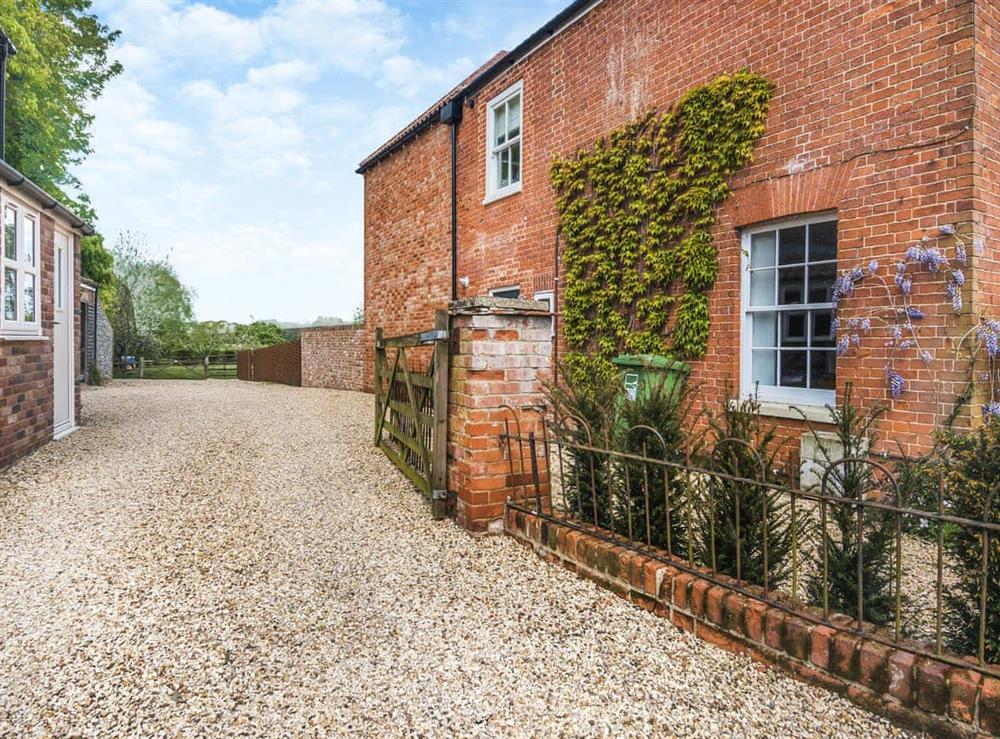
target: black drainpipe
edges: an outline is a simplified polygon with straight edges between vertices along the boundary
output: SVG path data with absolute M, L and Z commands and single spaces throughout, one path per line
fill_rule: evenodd
M 17 49 L 2 30 L 0 30 L 0 159 L 4 159 L 5 155 L 5 138 L 6 126 L 5 122 L 6 82 L 6 63 L 8 56 L 13 56 L 17 54 Z
M 458 242 L 457 185 L 457 162 L 458 128 L 462 119 L 463 107 L 463 99 L 459 97 L 448 102 L 441 109 L 440 122 L 450 125 L 451 187 L 450 201 L 451 211 L 451 301 L 458 300 L 458 276 L 457 272 L 458 254 Z

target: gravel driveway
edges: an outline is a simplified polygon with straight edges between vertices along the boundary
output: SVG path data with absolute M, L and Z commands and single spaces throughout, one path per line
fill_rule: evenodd
M 626 736 L 899 736 L 899 731 L 847 702 L 709 645 L 538 558 L 507 538 L 473 540 L 450 522 L 433 522 L 423 501 L 371 443 L 372 401 L 367 395 L 230 381 L 146 381 L 84 390 L 86 428 L 0 473 L 0 736 Z

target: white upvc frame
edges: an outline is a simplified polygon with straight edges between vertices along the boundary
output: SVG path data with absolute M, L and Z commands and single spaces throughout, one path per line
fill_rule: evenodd
M 492 297 L 498 297 L 510 299 L 519 299 L 521 295 L 520 285 L 513 284 L 515 285 L 510 285 L 493 288 L 489 290 L 489 295 Z M 503 296 L 499 293 L 510 292 L 517 290 L 518 294 L 517 298 L 507 298 L 507 296 Z
M 555 337 L 555 317 L 554 313 L 555 303 L 555 295 L 554 290 L 546 290 L 537 292 L 533 296 L 534 301 L 539 301 L 546 302 L 549 307 L 549 311 L 553 313 L 550 323 L 551 329 L 550 336 Z
M 747 315 L 759 312 L 779 312 L 776 305 L 750 307 L 750 248 L 752 235 L 788 228 L 837 220 L 837 211 L 828 211 L 823 213 L 800 217 L 776 220 L 741 230 L 740 340 L 740 395 L 745 398 L 757 393 L 762 405 L 762 414 L 766 408 L 785 411 L 765 414 L 792 417 L 791 413 L 784 410 L 792 405 L 801 406 L 808 417 L 814 414 L 810 412 L 817 409 L 825 409 L 821 413 L 826 417 L 825 406 L 836 404 L 836 389 L 830 390 L 762 385 L 755 387 L 752 377 L 752 325 Z M 833 307 L 832 303 L 805 303 L 788 306 L 791 311 L 827 310 Z M 807 353 L 807 372 L 809 362 Z M 776 267 L 778 257 L 776 252 Z
M 518 81 L 490 100 L 486 107 L 486 182 L 484 204 L 490 203 L 505 197 L 521 192 L 524 174 L 524 123 L 525 103 L 523 89 L 523 81 Z M 494 125 L 494 109 L 505 104 L 515 96 L 520 97 L 520 126 L 518 136 L 511 140 L 506 140 L 501 146 L 495 146 Z M 511 148 L 515 144 L 519 144 L 518 167 L 518 181 L 501 188 L 498 183 L 499 157 L 502 152 Z
M 4 193 L 0 198 L 0 338 L 38 338 L 42 336 L 41 314 L 42 308 L 40 221 L 39 213 L 25 203 Z M 13 320 L 7 318 L 5 296 L 7 270 L 13 270 L 16 276 L 15 301 L 15 316 Z M 5 226 L 8 207 L 16 213 L 16 235 L 15 254 L 13 259 L 8 258 Z M 25 321 L 24 286 L 29 275 L 34 285 L 34 316 L 32 321 Z M 32 258 L 29 264 L 27 237 L 29 227 L 32 234 L 31 244 Z

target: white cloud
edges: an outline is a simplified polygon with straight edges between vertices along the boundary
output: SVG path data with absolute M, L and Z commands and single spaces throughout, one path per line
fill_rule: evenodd
M 91 111 L 101 125 L 95 127 L 92 145 L 95 152 L 83 166 L 84 179 L 94 176 L 105 179 L 113 177 L 120 181 L 173 171 L 176 167 L 178 157 L 189 155 L 198 149 L 192 131 L 186 126 L 163 116 L 157 98 L 148 90 L 131 77 L 121 77 L 111 81 L 106 88 L 103 96 L 91 106 Z
M 118 0 L 99 4 L 97 8 L 107 15 L 112 26 L 128 30 L 129 43 L 143 54 L 155 54 L 169 60 L 246 62 L 262 52 L 265 46 L 264 38 L 258 21 L 241 18 L 211 6 L 200 3 L 186 4 L 178 0 Z
M 260 21 L 261 29 L 275 47 L 293 49 L 296 55 L 305 55 L 322 63 L 357 73 L 364 73 L 374 62 L 396 52 L 402 45 L 405 35 L 401 15 L 379 0 L 339 0 L 335 2 L 316 2 L 312 0 L 282 0 L 277 6 L 264 14 Z

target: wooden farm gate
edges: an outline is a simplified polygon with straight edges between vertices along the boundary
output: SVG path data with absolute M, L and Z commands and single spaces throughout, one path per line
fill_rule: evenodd
M 449 348 L 447 311 L 439 311 L 433 329 L 403 336 L 384 337 L 382 327 L 376 330 L 374 379 L 375 391 L 375 443 L 430 501 L 434 518 L 442 518 L 446 515 L 447 497 L 447 432 Z

